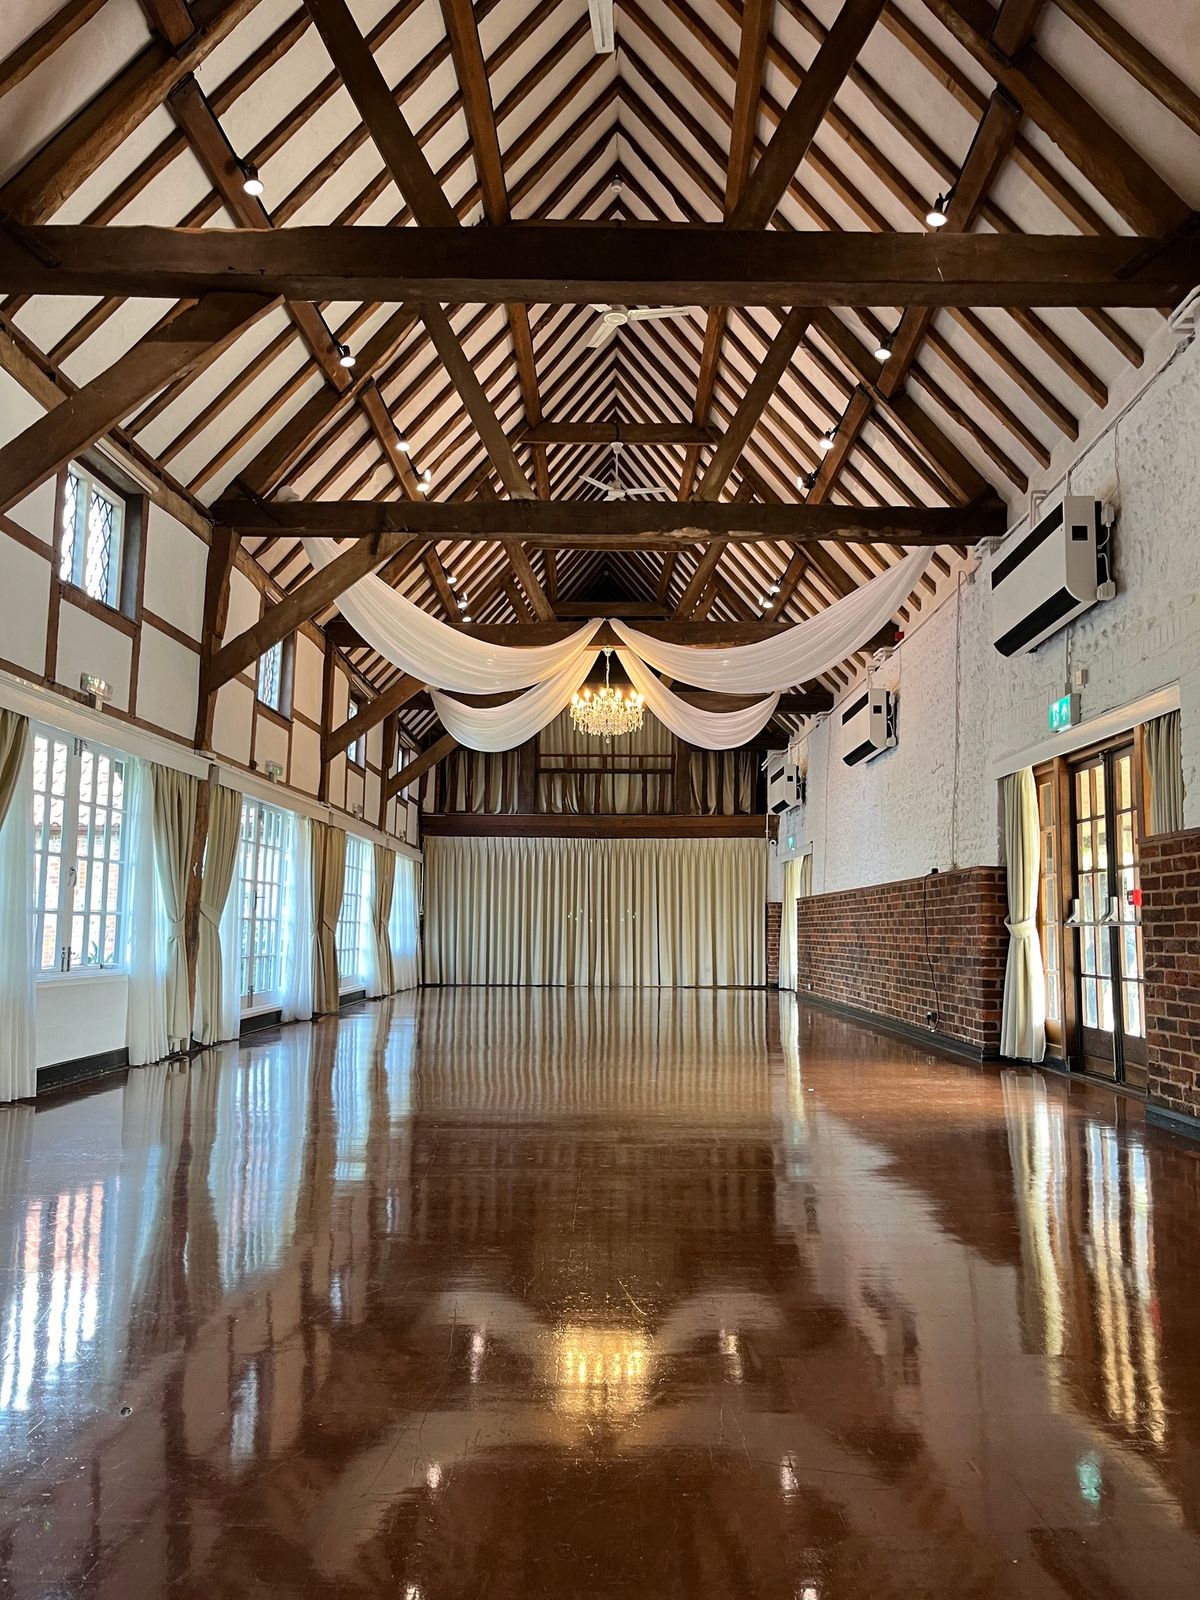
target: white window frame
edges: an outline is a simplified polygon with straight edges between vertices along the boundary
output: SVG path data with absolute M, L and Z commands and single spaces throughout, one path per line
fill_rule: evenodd
M 347 758 L 349 763 L 365 770 L 367 754 L 367 737 L 366 732 L 360 732 L 347 748 Z M 352 696 L 349 701 L 349 718 L 357 718 L 364 707 Z
M 34 969 L 39 981 L 55 974 L 114 972 L 129 972 L 129 861 L 128 756 L 108 747 L 65 734 L 59 729 L 34 725 L 33 739 L 47 741 L 47 782 L 44 790 L 34 789 L 35 817 L 40 813 L 44 830 L 40 847 L 35 843 L 34 868 Z M 80 806 L 89 806 L 87 845 L 96 843 L 96 811 L 111 812 L 112 774 L 110 770 L 109 804 L 100 807 L 95 794 L 96 763 L 104 761 L 120 767 L 122 780 L 121 825 L 118 855 L 79 854 Z M 56 853 L 50 849 L 49 820 L 53 800 L 62 800 L 57 896 L 53 906 L 47 903 L 46 890 L 50 864 Z M 110 916 L 115 922 L 112 959 L 91 960 L 87 952 L 94 921 L 105 924 Z M 75 891 L 80 878 L 81 864 L 86 864 L 86 881 L 89 895 L 96 867 L 100 869 L 102 908 L 75 911 Z M 64 792 L 60 797 L 52 794 L 55 745 L 65 750 Z M 42 954 L 49 918 L 56 919 L 55 958 L 50 965 L 43 965 Z M 93 762 L 93 797 L 89 802 L 82 799 L 84 762 Z M 109 883 L 116 868 L 115 905 L 107 910 Z M 82 936 L 76 945 L 76 918 L 82 919 Z
M 347 834 L 342 904 L 335 933 L 340 989 L 357 988 L 366 983 L 368 953 L 366 943 L 373 856 L 372 846 L 368 841 L 354 834 Z M 353 953 L 358 970 L 348 970 L 348 956 L 343 954 L 352 935 L 354 940 Z
M 63 516 L 60 531 L 59 577 L 62 581 L 80 589 L 92 599 L 115 610 L 121 610 L 122 594 L 122 578 L 128 507 L 124 497 L 79 462 L 71 461 L 65 470 L 62 501 Z M 113 516 L 113 530 L 110 540 L 104 592 L 98 593 L 88 585 L 91 508 L 94 497 L 111 505 Z M 68 477 L 76 480 L 75 512 L 68 544 L 66 517 Z
M 245 1011 L 281 1002 L 285 980 L 283 968 L 285 933 L 284 889 L 287 871 L 288 832 L 292 821 L 284 810 L 250 797 L 244 797 L 236 868 L 241 942 L 241 1007 Z M 278 980 L 272 987 L 255 988 L 262 960 L 269 961 Z M 264 927 L 272 930 L 274 937 L 269 952 L 263 957 L 257 949 L 258 933 Z
M 259 702 L 275 712 L 282 714 L 284 661 L 283 648 L 283 641 L 277 641 L 259 657 L 256 676 L 256 695 Z M 268 692 L 269 686 L 264 681 L 271 662 L 275 663 L 274 697 Z

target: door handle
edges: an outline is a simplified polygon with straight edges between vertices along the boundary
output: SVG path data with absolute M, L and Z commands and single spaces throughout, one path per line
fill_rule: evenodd
M 1120 902 L 1118 896 L 1109 896 L 1109 910 L 1099 918 L 1099 926 L 1114 926 L 1119 924 L 1120 918 Z

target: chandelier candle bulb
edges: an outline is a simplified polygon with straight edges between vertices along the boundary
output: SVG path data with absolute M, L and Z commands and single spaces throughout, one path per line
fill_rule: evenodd
M 595 691 L 586 688 L 573 694 L 570 709 L 572 723 L 580 732 L 608 740 L 640 731 L 644 721 L 644 697 L 635 690 L 624 691 L 610 684 L 610 649 L 605 648 L 605 684 Z

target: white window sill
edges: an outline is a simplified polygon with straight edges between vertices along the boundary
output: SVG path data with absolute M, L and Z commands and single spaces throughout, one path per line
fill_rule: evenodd
M 255 997 L 254 1001 L 249 1005 L 243 1004 L 240 1013 L 241 1018 L 245 1019 L 263 1015 L 281 1009 L 283 1002 L 283 995 L 269 996 L 260 996 Z
M 118 979 L 127 982 L 130 976 L 128 969 L 113 967 L 77 966 L 66 972 L 56 970 L 38 973 L 36 977 L 37 987 L 88 982 L 101 982 Z

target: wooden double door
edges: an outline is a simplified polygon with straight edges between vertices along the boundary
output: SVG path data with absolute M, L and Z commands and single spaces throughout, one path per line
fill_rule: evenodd
M 1135 738 L 1053 763 L 1037 772 L 1042 835 L 1042 880 L 1039 915 L 1047 979 L 1048 1044 L 1075 1070 L 1142 1090 L 1146 1081 L 1144 977 L 1139 870 L 1143 783 L 1140 742 Z

